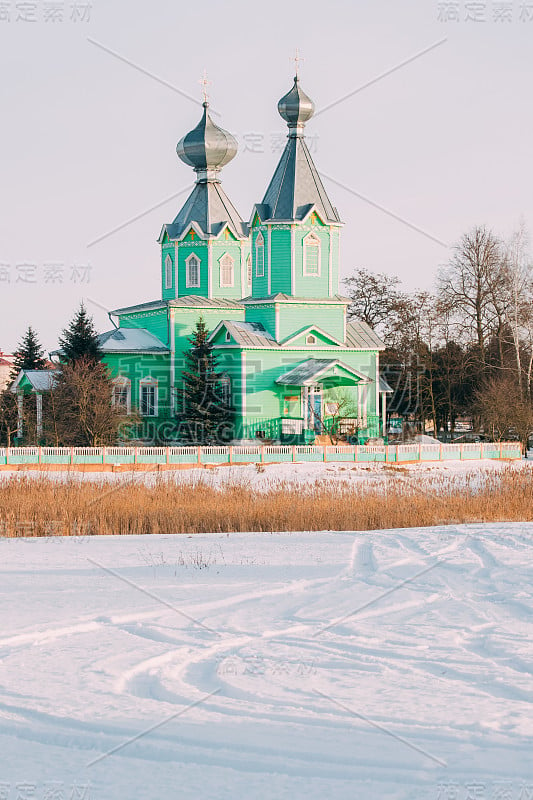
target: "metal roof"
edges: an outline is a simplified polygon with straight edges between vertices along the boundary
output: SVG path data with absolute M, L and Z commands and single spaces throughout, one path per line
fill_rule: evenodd
M 340 304 L 349 305 L 352 301 L 348 298 L 338 295 L 321 298 L 305 297 L 299 297 L 280 292 L 273 294 L 258 298 L 251 296 L 244 298 L 239 302 L 242 304 L 265 303 L 279 302 L 277 303 L 318 304 Z
M 350 320 L 346 326 L 346 343 L 348 347 L 356 349 L 362 349 L 381 350 L 385 349 L 385 345 L 368 324 L 360 320 Z
M 262 324 L 258 323 L 228 321 L 224 320 L 222 324 L 239 345 L 253 347 L 263 347 L 276 348 L 280 346 L 268 331 L 264 327 Z
M 326 377 L 324 374 L 337 367 L 338 367 L 352 374 L 359 381 L 367 383 L 372 381 L 368 377 L 363 375 L 356 370 L 341 361 L 337 359 L 308 359 L 280 377 L 276 380 L 277 384 L 297 386 L 307 385 Z
M 11 392 L 15 392 L 17 387 L 18 387 L 24 378 L 26 378 L 34 391 L 41 392 L 50 391 L 52 387 L 56 370 L 21 370 L 11 388 Z
M 202 296 L 192 295 L 182 297 L 171 300 L 157 300 L 122 308 L 117 309 L 111 312 L 112 315 L 121 316 L 121 315 L 154 310 L 165 309 L 169 307 L 176 308 L 188 307 L 193 308 L 228 308 L 237 309 L 242 308 L 241 302 L 235 300 L 206 298 Z
M 218 237 L 226 224 L 238 239 L 248 238 L 248 228 L 222 188 L 220 181 L 214 180 L 197 182 L 185 203 L 172 223 L 163 227 L 170 239 L 179 239 L 188 229 L 194 221 L 206 237 Z
M 98 335 L 98 342 L 101 349 L 104 353 L 119 352 L 141 352 L 164 353 L 170 352 L 168 347 L 149 331 L 145 329 L 136 327 L 132 328 L 123 327 Z
M 303 220 L 313 205 L 324 222 L 341 223 L 338 212 L 329 199 L 315 166 L 303 135 L 290 135 L 283 153 L 262 201 L 262 205 L 268 207 L 267 216 L 262 218 L 281 220 Z
M 218 126 L 212 121 L 208 111 L 209 105 L 206 99 L 203 104 L 204 112 L 201 120 L 195 128 L 184 136 L 177 145 L 177 154 L 182 161 L 192 167 L 198 172 L 207 171 L 218 171 L 235 157 L 239 146 L 233 135 Z

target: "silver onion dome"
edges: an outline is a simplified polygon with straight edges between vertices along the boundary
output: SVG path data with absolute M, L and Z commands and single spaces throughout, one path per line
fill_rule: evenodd
M 300 87 L 298 76 L 295 76 L 292 89 L 283 97 L 278 101 L 278 111 L 281 116 L 287 123 L 290 130 L 295 130 L 299 133 L 303 132 L 304 125 L 314 114 L 315 107 L 313 102 Z
M 198 174 L 198 180 L 215 179 L 218 171 L 235 157 L 238 147 L 236 139 L 228 132 L 214 124 L 208 112 L 209 105 L 207 101 L 203 103 L 204 109 L 203 117 L 197 126 L 180 140 L 177 146 L 177 154 L 182 161 L 193 168 Z

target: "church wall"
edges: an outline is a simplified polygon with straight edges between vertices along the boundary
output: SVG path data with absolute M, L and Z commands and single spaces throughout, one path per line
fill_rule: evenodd
M 280 341 L 286 338 L 307 326 L 316 325 L 340 341 L 344 342 L 344 305 L 296 304 L 288 303 L 280 305 L 280 320 L 279 327 Z
M 275 304 L 254 305 L 246 306 L 246 321 L 251 322 L 260 323 L 274 338 L 276 334 L 275 317 Z
M 241 266 L 241 247 L 240 242 L 233 237 L 225 239 L 223 234 L 222 238 L 212 242 L 212 297 L 217 298 L 234 299 L 239 300 L 246 292 L 246 286 L 243 287 L 241 277 L 242 273 Z M 234 260 L 234 279 L 233 286 L 229 287 L 222 286 L 220 259 L 226 254 L 230 255 Z
M 292 294 L 298 297 L 329 297 L 329 246 L 329 229 L 316 225 L 297 225 L 294 232 L 295 240 L 295 262 L 294 266 L 295 284 Z M 304 240 L 311 234 L 317 235 L 321 242 L 320 253 L 320 276 L 315 276 L 304 275 Z
M 119 319 L 119 327 L 130 328 L 145 328 L 158 338 L 164 345 L 169 346 L 168 333 L 169 335 L 168 324 L 168 314 L 166 308 L 150 311 L 133 313 L 126 315 L 121 315 Z
M 292 289 L 291 284 L 291 226 L 288 225 L 284 226 L 271 226 L 271 294 L 279 292 L 290 294 Z
M 170 356 L 166 354 L 158 355 L 154 354 L 138 353 L 123 354 L 119 353 L 105 353 L 103 361 L 111 371 L 112 379 L 119 376 L 128 378 L 131 382 L 131 404 L 132 410 L 139 408 L 140 380 L 150 377 L 158 381 L 158 417 L 166 417 L 170 416 Z
M 161 275 L 162 297 L 164 300 L 176 298 L 176 270 L 175 266 L 176 250 L 175 246 L 173 242 L 167 242 L 161 246 Z M 172 287 L 167 289 L 165 280 L 166 274 L 166 269 L 165 262 L 168 255 L 171 258 L 173 263 L 172 270 Z
M 181 297 L 189 295 L 208 297 L 209 291 L 208 271 L 209 261 L 207 242 L 196 237 L 194 239 L 188 238 L 176 244 L 177 278 L 177 297 Z M 200 287 L 187 287 L 186 282 L 186 261 L 193 253 L 200 261 Z

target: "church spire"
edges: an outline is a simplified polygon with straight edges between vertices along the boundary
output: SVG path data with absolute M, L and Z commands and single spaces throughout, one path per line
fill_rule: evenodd
M 305 218 L 313 205 L 324 223 L 340 224 L 340 219 L 337 211 L 330 201 L 313 161 L 305 140 L 304 132 L 305 124 L 314 114 L 314 103 L 303 90 L 296 75 L 291 90 L 278 102 L 278 111 L 287 124 L 289 129 L 287 144 L 262 202 L 261 215 L 262 219 L 293 221 L 301 221 Z

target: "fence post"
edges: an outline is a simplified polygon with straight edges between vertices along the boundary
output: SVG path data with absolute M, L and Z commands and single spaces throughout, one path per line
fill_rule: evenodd
M 439 460 L 442 461 L 443 459 L 443 445 L 441 441 L 439 449 Z
M 501 460 L 503 456 L 503 444 L 500 440 L 499 447 L 499 459 Z
M 166 450 L 166 464 L 169 465 L 170 463 L 170 449 L 167 445 Z
M 354 462 L 358 463 L 358 456 L 359 452 L 358 445 L 353 445 L 354 449 Z
M 11 448 L 7 447 L 9 448 L 6 448 L 6 466 L 8 466 L 10 462 L 10 452 Z
M 326 462 L 327 462 L 327 450 L 326 445 L 323 445 L 323 461 Z
M 70 464 L 71 466 L 74 465 L 74 447 L 71 447 L 70 450 Z
M 228 449 L 229 451 L 229 464 L 232 465 L 233 463 L 233 446 L 230 445 Z
M 294 444 L 292 447 L 292 460 L 294 464 L 296 461 L 296 447 Z
M 419 443 L 418 461 L 421 462 L 422 460 L 422 445 L 423 444 Z
M 460 460 L 463 460 L 464 454 L 464 443 L 461 443 L 460 446 Z
M 260 462 L 263 463 L 264 463 L 264 445 L 261 445 L 260 450 Z
M 106 447 L 103 447 L 102 450 L 102 465 L 105 466 L 106 464 Z
M 201 446 L 198 446 L 197 449 L 197 462 L 200 466 L 202 464 L 201 455 Z
M 38 452 L 38 461 L 40 467 L 42 463 L 42 447 L 39 447 Z
M 137 465 L 138 461 L 138 446 L 134 447 L 134 465 Z

